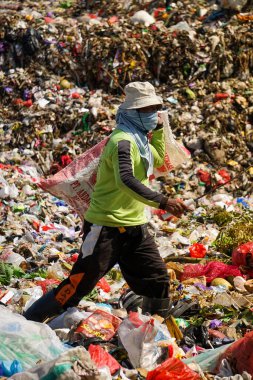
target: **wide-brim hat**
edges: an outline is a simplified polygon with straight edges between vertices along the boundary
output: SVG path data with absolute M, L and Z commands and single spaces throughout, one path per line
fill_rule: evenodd
M 157 96 L 154 87 L 151 83 L 147 82 L 132 82 L 126 85 L 124 89 L 126 97 L 124 102 L 120 105 L 120 109 L 136 109 L 150 106 L 155 105 L 162 105 L 163 101 L 161 97 Z

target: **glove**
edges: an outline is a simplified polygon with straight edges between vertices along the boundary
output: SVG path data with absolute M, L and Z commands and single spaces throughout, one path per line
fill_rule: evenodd
M 168 198 L 167 203 L 165 207 L 165 211 L 166 211 L 174 215 L 175 216 L 180 218 L 185 212 L 189 210 L 187 206 L 181 201 L 173 199 Z

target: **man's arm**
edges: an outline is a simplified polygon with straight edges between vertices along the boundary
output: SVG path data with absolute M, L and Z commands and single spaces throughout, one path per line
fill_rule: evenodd
M 153 191 L 146 186 L 142 184 L 139 180 L 134 177 L 132 164 L 132 160 L 134 156 L 133 147 L 130 141 L 126 140 L 118 141 L 117 147 L 114 154 L 113 161 L 114 168 L 116 179 L 117 186 L 135 199 L 143 203 L 156 208 L 165 209 L 168 199 L 166 196 L 157 192 Z

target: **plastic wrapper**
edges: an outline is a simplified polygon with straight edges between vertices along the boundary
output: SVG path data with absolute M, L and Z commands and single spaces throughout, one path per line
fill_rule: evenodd
M 103 340 L 110 340 L 116 333 L 121 322 L 121 320 L 113 315 L 102 310 L 97 310 L 87 318 L 81 321 L 75 330 L 75 334 L 80 334 L 86 338 L 97 337 Z

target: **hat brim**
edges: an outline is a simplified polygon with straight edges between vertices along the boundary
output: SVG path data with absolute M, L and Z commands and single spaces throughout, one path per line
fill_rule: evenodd
M 131 100 L 127 100 L 121 104 L 119 108 L 122 109 L 137 109 L 146 107 L 154 105 L 162 105 L 163 103 L 163 101 L 161 97 L 157 96 L 153 96 L 149 97 L 145 97 L 137 99 Z

